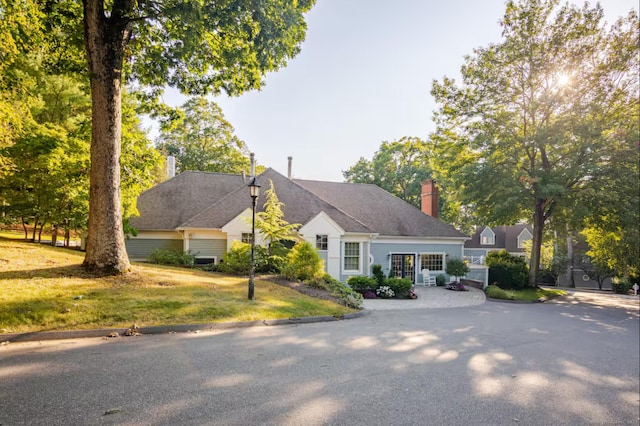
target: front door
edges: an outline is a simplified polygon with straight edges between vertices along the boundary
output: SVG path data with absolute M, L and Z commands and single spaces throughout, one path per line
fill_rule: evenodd
M 392 276 L 396 278 L 409 278 L 415 284 L 415 254 L 391 254 L 391 266 Z

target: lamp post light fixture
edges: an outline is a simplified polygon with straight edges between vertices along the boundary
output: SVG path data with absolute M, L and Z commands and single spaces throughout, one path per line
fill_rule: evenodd
M 252 221 L 251 244 L 250 271 L 249 269 L 248 297 L 249 300 L 254 300 L 254 289 L 255 267 L 255 221 L 256 201 L 259 194 L 260 186 L 255 176 L 253 176 L 250 181 L 248 186 L 250 190 L 250 195 L 252 199 Z

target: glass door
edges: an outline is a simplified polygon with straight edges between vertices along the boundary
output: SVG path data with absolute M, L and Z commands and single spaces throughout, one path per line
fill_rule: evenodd
M 391 254 L 391 266 L 392 276 L 396 278 L 409 278 L 415 284 L 415 254 Z

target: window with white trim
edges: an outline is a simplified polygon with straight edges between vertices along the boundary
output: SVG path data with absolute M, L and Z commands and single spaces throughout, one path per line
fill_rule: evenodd
M 518 248 L 525 248 L 526 244 L 525 243 L 530 240 L 532 239 L 532 234 L 526 228 L 519 234 L 518 238 L 518 242 L 517 244 Z
M 491 229 L 487 227 L 482 232 L 480 236 L 480 241 L 481 245 L 494 245 L 495 243 L 495 234 Z
M 431 271 L 445 271 L 444 264 L 444 254 L 440 253 L 425 253 L 420 255 L 420 260 L 421 270 L 427 269 Z
M 324 251 L 328 250 L 328 235 L 324 234 L 320 235 L 321 234 L 317 235 L 316 236 L 316 246 L 317 250 Z
M 343 266 L 345 271 L 360 271 L 360 242 L 344 242 Z
M 250 233 L 242 233 L 241 240 L 244 243 L 251 244 L 252 236 L 252 234 Z

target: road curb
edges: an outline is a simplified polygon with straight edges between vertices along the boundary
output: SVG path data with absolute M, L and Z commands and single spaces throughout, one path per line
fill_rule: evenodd
M 302 324 L 338 321 L 358 318 L 370 314 L 369 310 L 362 310 L 362 311 L 337 317 L 335 316 L 321 316 L 297 318 L 262 320 L 239 322 L 213 323 L 197 324 L 184 324 L 160 326 L 141 327 L 136 330 L 141 334 L 146 335 L 158 334 L 181 333 L 197 331 L 205 331 L 238 328 Z M 85 338 L 107 337 L 111 334 L 116 333 L 120 336 L 124 336 L 128 328 L 111 328 L 109 329 L 56 331 L 21 333 L 10 333 L 0 334 L 0 343 L 7 344 L 7 343 Z

